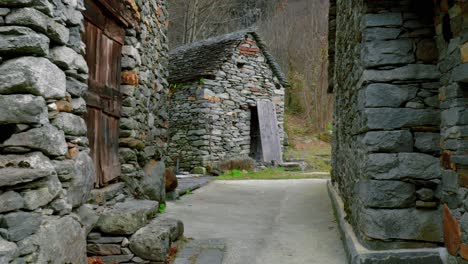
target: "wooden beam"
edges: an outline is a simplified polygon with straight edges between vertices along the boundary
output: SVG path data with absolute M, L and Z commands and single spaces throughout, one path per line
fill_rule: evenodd
M 134 10 L 130 7 L 125 4 L 124 0 L 86 0 L 85 5 L 87 10 L 84 12 L 86 17 L 87 15 L 92 21 L 92 15 L 97 4 L 102 7 L 103 7 L 106 11 L 126 28 L 133 28 L 139 31 L 139 22 L 136 18 L 136 14 L 137 10 Z

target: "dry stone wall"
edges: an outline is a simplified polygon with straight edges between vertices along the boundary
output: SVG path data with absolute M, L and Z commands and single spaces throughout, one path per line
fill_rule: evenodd
M 120 123 L 120 154 L 123 176 L 115 183 L 101 189 L 93 190 L 95 179 L 95 169 L 91 158 L 86 124 L 82 116 L 86 111 L 85 93 L 87 89 L 88 67 L 84 58 L 85 47 L 82 41 L 84 4 L 82 0 L 9 0 L 0 2 L 0 223 L 0 263 L 87 263 L 86 254 L 98 255 L 109 260 L 123 260 L 130 262 L 147 263 L 151 260 L 163 261 L 166 256 L 164 250 L 157 256 L 148 256 L 132 249 L 144 246 L 148 246 L 135 238 L 132 244 L 132 234 L 151 221 L 158 211 L 159 203 L 164 201 L 164 158 L 167 141 L 168 115 L 166 98 L 168 93 L 167 74 L 167 42 L 166 35 L 168 18 L 165 1 L 126 1 L 127 5 L 134 10 L 139 19 L 139 28 L 128 28 L 122 55 L 122 67 L 123 117 Z M 182 231 L 180 224 L 158 222 L 149 226 L 172 238 Z M 154 244 L 152 249 L 168 248 L 171 240 L 161 239 L 161 244 Z M 141 201 L 134 198 L 145 198 L 151 200 Z M 110 244 L 120 244 L 117 249 Z
M 347 1 L 336 1 L 336 37 L 333 88 L 336 97 L 335 110 L 335 131 L 333 151 L 333 181 L 337 184 L 344 199 L 350 221 L 364 244 L 375 249 L 401 248 L 434 246 L 442 242 L 442 216 L 440 202 L 442 198 L 441 179 L 444 173 L 440 166 L 440 124 L 441 116 L 438 97 L 441 75 L 437 66 L 438 52 L 434 38 L 433 13 L 431 3 L 426 6 L 417 5 L 417 1 L 359 1 L 351 3 Z
M 284 88 L 272 72 L 271 68 L 253 36 L 249 34 L 244 39 L 231 58 L 223 64 L 213 79 L 201 79 L 190 82 L 173 85 L 170 110 L 170 133 L 169 154 L 172 164 L 176 164 L 179 158 L 179 168 L 189 170 L 197 166 L 212 166 L 219 162 L 234 159 L 248 158 L 251 150 L 251 122 L 251 109 L 256 106 L 256 101 L 260 99 L 269 99 L 275 104 L 281 140 L 283 143 L 284 135 L 283 127 L 284 119 Z

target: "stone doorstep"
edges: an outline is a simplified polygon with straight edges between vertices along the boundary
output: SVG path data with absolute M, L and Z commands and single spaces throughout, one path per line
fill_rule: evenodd
M 345 219 L 344 205 L 342 200 L 335 188 L 330 181 L 328 181 L 327 188 L 337 222 L 340 233 L 347 256 L 349 264 L 397 264 L 401 263 L 422 264 L 441 264 L 446 263 L 448 256 L 447 252 L 445 248 L 431 248 L 409 249 L 385 250 L 381 250 L 377 251 L 368 249 L 360 243 L 355 233 L 353 228 Z

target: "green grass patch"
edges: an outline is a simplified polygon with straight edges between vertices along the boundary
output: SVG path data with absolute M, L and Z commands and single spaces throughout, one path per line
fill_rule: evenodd
M 288 179 L 294 179 L 317 178 L 322 178 L 325 176 L 323 175 L 306 174 L 295 172 L 290 172 L 286 171 L 282 168 L 277 168 L 275 169 L 269 168 L 261 171 L 251 172 L 244 172 L 237 170 L 228 171 L 228 172 L 216 178 L 218 180 L 267 180 Z

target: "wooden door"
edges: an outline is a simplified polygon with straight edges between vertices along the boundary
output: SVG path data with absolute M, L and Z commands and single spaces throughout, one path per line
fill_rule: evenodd
M 265 162 L 269 162 L 274 161 L 282 164 L 282 150 L 280 140 L 279 129 L 277 120 L 276 111 L 274 104 L 269 100 L 258 100 L 257 103 L 257 107 L 259 127 L 260 132 L 261 144 L 262 160 Z
M 85 97 L 87 105 L 87 113 L 85 117 L 88 128 L 88 138 L 89 138 L 92 157 L 96 168 L 96 187 L 104 186 L 120 175 L 119 150 L 119 120 L 121 116 L 121 110 L 122 100 L 120 90 L 120 83 L 121 69 L 120 64 L 122 47 L 125 35 L 124 29 L 119 25 L 117 20 L 109 13 L 96 1 L 90 0 L 85 0 L 86 10 L 84 14 L 85 20 L 85 29 L 83 40 L 86 45 L 86 60 L 89 67 L 89 79 L 88 84 L 89 88 Z

